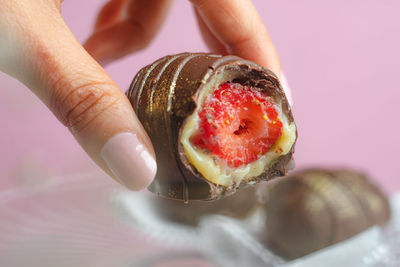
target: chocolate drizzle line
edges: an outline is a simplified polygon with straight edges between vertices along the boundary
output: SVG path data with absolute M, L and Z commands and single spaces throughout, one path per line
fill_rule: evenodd
M 142 81 L 140 84 L 139 92 L 138 93 L 135 112 L 138 113 L 138 110 L 140 98 L 142 94 L 143 88 L 147 79 L 152 71 L 156 67 L 161 63 L 167 59 L 165 58 L 161 58 L 150 66 L 148 66 L 144 69 L 142 70 L 147 70 L 145 75 L 142 79 Z M 136 82 L 134 80 L 133 84 L 136 84 L 137 80 L 135 78 Z M 140 72 L 139 75 L 137 76 L 140 76 Z M 132 91 L 133 93 L 133 90 Z M 131 94 L 132 96 L 132 93 Z
M 179 170 L 181 174 L 183 185 L 183 201 L 188 204 L 189 199 L 189 195 L 188 184 L 187 180 L 180 165 L 178 161 L 179 159 L 179 155 L 177 150 L 177 146 L 174 143 L 172 137 L 173 135 L 172 130 L 172 125 L 170 121 L 171 112 L 172 108 L 172 99 L 174 92 L 174 91 L 178 77 L 182 69 L 188 61 L 195 57 L 200 56 L 198 55 L 191 55 L 183 59 L 183 61 L 179 64 L 174 73 L 170 88 L 168 95 L 167 110 L 166 114 L 168 115 L 165 119 L 167 123 L 168 127 L 168 135 L 170 149 L 173 153 L 173 157 L 175 160 Z
M 154 80 L 151 82 L 155 85 L 151 88 L 150 100 L 149 102 L 150 108 L 149 112 L 151 117 L 153 114 L 152 109 L 153 105 L 153 101 L 154 93 L 157 89 L 159 80 L 160 80 L 161 75 L 162 75 L 167 67 L 174 61 L 179 57 L 177 56 L 173 56 L 164 64 Z
M 136 84 L 139 78 L 143 75 L 144 69 L 143 67 L 142 69 L 140 69 L 138 73 L 136 75 L 133 81 L 132 80 L 132 84 Z M 128 90 L 127 93 L 128 100 L 129 99 L 132 97 L 133 90 Z M 135 112 L 137 112 L 136 109 Z

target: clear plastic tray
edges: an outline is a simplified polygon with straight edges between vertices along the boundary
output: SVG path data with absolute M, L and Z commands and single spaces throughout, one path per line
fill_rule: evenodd
M 11 190 L 0 192 L 0 266 L 97 266 L 175 266 L 341 266 L 400 266 L 400 196 L 392 197 L 393 212 L 391 222 L 383 229 L 374 227 L 348 240 L 291 262 L 287 262 L 265 249 L 249 231 L 249 227 L 257 223 L 257 214 L 245 222 L 218 215 L 204 217 L 197 228 L 173 223 L 159 216 L 151 206 L 150 193 L 136 193 L 127 191 L 101 174 L 92 173 L 51 179 L 51 181 L 27 188 L 15 188 Z

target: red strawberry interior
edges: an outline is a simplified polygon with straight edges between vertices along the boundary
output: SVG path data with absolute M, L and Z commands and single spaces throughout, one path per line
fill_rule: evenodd
M 193 145 L 199 149 L 216 156 L 227 163 L 231 167 L 237 167 L 245 165 L 254 161 L 268 152 L 281 135 L 283 125 L 278 117 L 278 113 L 271 98 L 263 93 L 256 90 L 251 87 L 242 85 L 238 83 L 230 83 L 229 82 L 220 85 L 204 102 L 198 114 L 200 119 L 199 128 L 197 132 L 192 136 L 190 140 Z

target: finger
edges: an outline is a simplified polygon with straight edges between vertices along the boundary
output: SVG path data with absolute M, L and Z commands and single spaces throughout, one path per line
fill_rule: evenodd
M 203 20 L 212 34 L 227 48 L 228 52 L 253 61 L 271 70 L 280 76 L 280 65 L 279 58 L 267 30 L 264 25 L 255 8 L 252 4 L 250 0 L 191 0 L 195 6 Z
M 223 55 L 227 55 L 228 53 L 225 47 L 210 31 L 199 14 L 196 8 L 194 8 L 195 15 L 197 20 L 200 31 L 204 40 L 210 51 L 214 53 Z
M 99 13 L 95 24 L 94 31 L 97 31 L 113 24 L 120 20 L 121 20 L 121 13 L 123 10 L 127 2 L 127 0 L 111 0 L 105 4 Z
M 4 64 L 2 70 L 17 77 L 35 92 L 65 126 L 67 126 L 76 139 L 97 164 L 128 187 L 135 190 L 145 188 L 153 179 L 156 169 L 153 150 L 150 141 L 135 115 L 127 98 L 114 82 L 101 67 L 85 50 L 74 37 L 59 14 L 56 7 L 45 4 L 45 1 L 23 1 L 23 4 L 8 11 L 6 21 L 9 27 L 5 30 L 1 27 L 3 20 L 0 15 L 0 30 L 4 38 L 0 39 L 0 47 L 6 41 L 10 47 L 19 47 L 10 60 L 14 65 L 10 68 Z
M 151 42 L 161 26 L 166 17 L 167 12 L 173 0 L 154 0 L 150 1 L 140 0 L 129 0 L 124 8 L 125 18 L 117 22 L 113 25 L 93 33 L 84 45 L 88 52 L 97 60 L 103 64 L 107 63 L 122 57 L 145 47 Z

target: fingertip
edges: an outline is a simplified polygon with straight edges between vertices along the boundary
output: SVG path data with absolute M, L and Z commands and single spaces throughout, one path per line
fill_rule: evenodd
M 106 163 L 108 167 L 112 172 L 120 181 L 121 183 L 131 190 L 138 191 L 143 189 L 150 185 L 156 175 L 157 167 L 155 159 L 143 143 L 139 139 L 135 133 L 124 132 L 115 135 L 108 140 L 101 150 L 101 156 Z
M 192 0 L 205 24 L 209 30 L 219 42 L 223 44 L 229 53 L 252 61 L 262 66 L 271 70 L 280 77 L 280 64 L 279 57 L 267 30 L 260 17 L 256 9 L 250 0 Z

